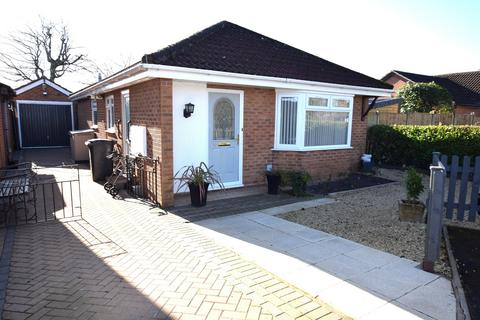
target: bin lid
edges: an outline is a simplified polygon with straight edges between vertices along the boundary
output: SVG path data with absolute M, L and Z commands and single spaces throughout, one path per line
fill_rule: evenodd
M 112 143 L 113 145 L 113 140 L 108 139 L 96 138 L 94 139 L 90 139 L 85 142 L 85 145 L 89 145 L 100 144 Z
M 72 135 L 79 134 L 90 133 L 94 133 L 95 131 L 91 129 L 87 129 L 83 130 L 75 130 L 69 131 L 69 134 Z

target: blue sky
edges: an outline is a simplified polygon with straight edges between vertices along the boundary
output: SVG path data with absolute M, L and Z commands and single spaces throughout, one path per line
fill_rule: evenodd
M 426 1 L 334 0 L 311 1 L 306 0 L 284 1 L 265 1 L 253 0 L 231 1 L 210 0 L 196 1 L 167 1 L 127 0 L 112 1 L 84 0 L 79 3 L 55 0 L 24 0 L 3 2 L 1 11 L 17 13 L 10 15 L 2 15 L 0 22 L 0 51 L 8 51 L 4 38 L 10 33 L 35 23 L 40 15 L 56 21 L 62 20 L 70 28 L 73 41 L 99 64 L 117 64 L 129 59 L 138 60 L 144 53 L 148 53 L 180 40 L 221 20 L 228 20 L 294 46 L 331 61 L 374 77 L 379 78 L 393 69 L 430 74 L 480 70 L 480 43 L 477 38 L 480 34 L 480 1 L 467 0 L 459 1 Z M 60 79 L 59 83 L 73 90 L 79 89 L 86 82 L 92 81 L 95 77 L 90 74 L 75 74 Z M 7 81 L 0 75 L 0 81 L 5 81 L 15 87 L 20 84 Z
M 417 24 L 428 30 L 438 33 L 448 41 L 457 42 L 459 46 L 471 47 L 479 54 L 480 44 L 478 40 L 480 33 L 480 1 L 470 0 L 449 1 L 445 0 L 427 0 L 423 1 L 406 0 L 402 1 L 392 1 L 382 2 L 384 6 L 389 7 L 395 11 L 401 12 L 401 15 L 406 18 L 407 23 L 410 22 Z

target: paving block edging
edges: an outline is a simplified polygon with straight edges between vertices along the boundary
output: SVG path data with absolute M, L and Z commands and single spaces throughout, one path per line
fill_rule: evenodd
M 10 269 L 10 264 L 12 256 L 15 237 L 15 226 L 6 227 L 6 231 L 4 237 L 4 241 L 0 259 L 0 310 L 3 310 L 5 303 L 7 286 L 8 284 L 8 280 Z M 0 312 L 0 319 L 3 319 L 2 315 Z

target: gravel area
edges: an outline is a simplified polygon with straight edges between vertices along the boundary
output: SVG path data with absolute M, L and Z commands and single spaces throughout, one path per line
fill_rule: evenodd
M 406 198 L 403 184 L 405 173 L 404 171 L 389 169 L 378 169 L 377 176 L 396 181 L 392 183 L 361 189 L 346 191 L 329 195 L 337 201 L 331 204 L 280 215 L 281 218 L 333 234 L 403 257 L 416 261 L 420 263 L 424 255 L 425 224 L 419 223 L 401 222 L 398 218 L 398 200 Z M 443 247 L 440 261 L 436 264 L 435 271 L 451 279 L 451 273 L 446 253 Z M 428 187 L 428 177 L 424 175 L 424 186 Z M 421 200 L 425 201 L 426 194 L 424 193 Z

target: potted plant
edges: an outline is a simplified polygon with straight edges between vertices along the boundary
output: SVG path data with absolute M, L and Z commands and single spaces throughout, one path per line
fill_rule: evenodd
M 177 192 L 188 186 L 190 193 L 191 202 L 192 206 L 199 207 L 206 205 L 208 189 L 211 184 L 217 184 L 223 190 L 224 186 L 218 173 L 202 161 L 197 167 L 192 165 L 181 168 L 175 175 L 174 179 L 178 181 Z
M 281 185 L 281 172 L 277 170 L 266 170 L 265 173 L 267 179 L 268 187 L 268 194 L 278 194 L 280 183 Z
M 407 199 L 401 200 L 399 202 L 399 216 L 401 221 L 418 222 L 424 222 L 424 215 L 425 205 L 419 201 L 419 196 L 424 190 L 424 186 L 422 182 L 422 178 L 420 174 L 418 174 L 414 167 L 410 167 L 407 172 L 406 183 Z

